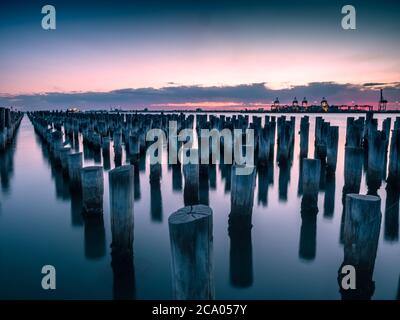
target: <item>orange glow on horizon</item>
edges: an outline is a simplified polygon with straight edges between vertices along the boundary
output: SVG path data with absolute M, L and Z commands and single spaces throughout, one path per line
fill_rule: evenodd
M 261 108 L 265 108 L 270 106 L 270 104 L 256 103 L 245 103 L 229 101 L 224 102 L 202 101 L 197 102 L 193 102 L 173 103 L 169 103 L 161 104 L 163 103 L 154 104 L 150 104 L 149 107 L 157 107 L 180 108 L 195 108 L 210 109 L 233 108 L 248 109 Z

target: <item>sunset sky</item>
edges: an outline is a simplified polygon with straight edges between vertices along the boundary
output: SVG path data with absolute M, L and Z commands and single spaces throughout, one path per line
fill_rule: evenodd
M 0 104 L 29 108 L 78 106 L 83 107 L 115 106 L 132 107 L 189 104 L 241 105 L 270 103 L 277 95 L 283 103 L 290 103 L 295 95 L 299 100 L 306 96 L 311 103 L 326 96 L 331 103 L 377 103 L 379 88 L 384 87 L 386 98 L 392 106 L 397 106 L 400 99 L 400 43 L 398 39 L 400 28 L 400 1 L 351 1 L 357 11 L 357 30 L 345 30 L 341 29 L 341 8 L 347 1 L 199 1 L 41 1 L 16 1 L 0 5 Z M 41 7 L 46 4 L 55 5 L 57 12 L 57 30 L 46 31 L 41 28 Z

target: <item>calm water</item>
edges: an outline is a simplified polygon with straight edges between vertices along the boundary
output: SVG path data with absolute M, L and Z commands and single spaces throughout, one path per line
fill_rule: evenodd
M 108 187 L 108 168 L 104 172 L 105 191 L 104 196 L 104 225 L 85 225 L 80 215 L 79 198 L 70 194 L 68 186 L 59 170 L 52 169 L 46 148 L 35 133 L 26 115 L 21 124 L 13 147 L 1 156 L 0 231 L 0 298 L 5 299 L 112 299 L 114 278 L 111 263 L 110 242 L 111 238 Z M 250 279 L 245 287 L 238 287 L 236 281 L 231 281 L 230 270 L 237 268 L 230 259 L 231 241 L 228 234 L 228 217 L 230 209 L 230 193 L 224 168 L 217 165 L 214 172 L 209 171 L 208 200 L 213 212 L 215 298 L 220 299 L 340 299 L 337 272 L 343 261 L 343 246 L 340 242 L 340 230 L 342 211 L 344 148 L 346 125 L 346 115 L 326 115 L 325 120 L 340 127 L 338 162 L 335 180 L 329 183 L 319 192 L 315 257 L 307 260 L 299 254 L 301 223 L 300 209 L 301 198 L 298 194 L 299 164 L 299 135 L 296 135 L 293 164 L 285 170 L 278 167 L 275 160 L 271 172 L 258 173 L 252 218 L 251 242 L 244 246 L 251 265 L 248 273 L 241 276 Z M 163 164 L 161 186 L 150 189 L 149 178 L 149 164 L 143 162 L 140 167 L 139 181 L 140 189 L 135 190 L 134 219 L 134 294 L 137 299 L 172 299 L 168 218 L 170 214 L 183 206 L 183 191 L 179 189 L 179 173 Z M 382 199 L 382 221 L 373 277 L 375 288 L 373 299 L 395 299 L 399 293 L 400 259 L 400 246 L 397 235 L 399 226 L 385 218 L 386 200 L 385 182 L 377 192 Z M 46 291 L 41 288 L 41 267 L 46 264 L 55 265 L 57 272 L 57 290 Z M 109 163 L 101 156 L 85 152 L 85 165 L 101 162 L 106 167 L 114 168 L 112 151 Z M 310 115 L 310 144 L 309 157 L 313 155 L 314 127 L 315 115 Z M 364 172 L 360 192 L 364 195 L 367 191 Z M 296 134 L 300 123 L 300 116 L 296 116 Z M 207 185 L 202 192 L 203 199 L 207 199 Z M 377 116 L 380 127 L 383 117 Z

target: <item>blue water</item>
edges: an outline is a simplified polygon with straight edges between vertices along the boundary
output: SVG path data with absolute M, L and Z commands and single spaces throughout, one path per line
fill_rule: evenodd
M 60 171 L 51 166 L 47 150 L 35 132 L 26 115 L 22 121 L 13 145 L 1 158 L 0 227 L 0 299 L 113 299 L 115 293 L 113 289 L 114 277 L 111 265 L 110 243 L 111 239 L 108 186 L 108 170 L 104 170 L 104 224 L 94 226 L 85 224 L 80 214 L 79 200 L 69 190 Z M 250 279 L 245 287 L 239 287 L 230 279 L 230 271 L 235 267 L 230 260 L 231 241 L 228 235 L 228 217 L 230 209 L 230 194 L 226 186 L 226 179 L 222 177 L 221 167 L 217 164 L 215 180 L 209 182 L 209 205 L 213 211 L 214 278 L 216 299 L 340 299 L 337 272 L 343 261 L 343 246 L 340 242 L 340 230 L 342 211 L 344 144 L 346 125 L 346 115 L 326 115 L 325 120 L 340 127 L 338 162 L 335 181 L 327 191 L 320 190 L 318 201 L 318 208 L 315 257 L 307 260 L 299 254 L 301 219 L 300 210 L 301 198 L 298 194 L 299 164 L 299 135 L 296 136 L 293 162 L 286 173 L 273 161 L 273 182 L 268 185 L 267 202 L 263 191 L 259 187 L 266 179 L 258 174 L 254 197 L 251 236 L 248 246 L 251 264 Z M 162 168 L 162 179 L 159 189 L 150 190 L 149 177 L 149 165 L 146 161 L 140 168 L 140 195 L 137 189 L 134 207 L 134 274 L 130 283 L 133 299 L 172 299 L 170 242 L 168 228 L 168 216 L 183 206 L 183 192 L 172 188 L 172 170 L 165 163 Z M 382 221 L 373 276 L 375 283 L 374 299 L 395 299 L 398 294 L 400 270 L 400 245 L 398 239 L 385 237 L 385 231 L 398 227 L 385 223 L 386 190 L 384 181 L 378 193 L 382 200 Z M 41 267 L 49 264 L 56 267 L 57 290 L 43 290 L 41 286 Z M 310 115 L 310 157 L 313 153 L 314 115 Z M 334 212 L 329 214 L 329 204 L 324 202 L 333 197 Z M 365 194 L 367 189 L 364 173 L 360 193 Z M 85 166 L 96 162 L 90 156 L 85 158 Z M 296 116 L 296 134 L 300 124 L 300 116 Z M 110 168 L 115 167 L 111 151 Z M 383 116 L 378 116 L 380 127 Z M 105 163 L 101 156 L 96 160 Z

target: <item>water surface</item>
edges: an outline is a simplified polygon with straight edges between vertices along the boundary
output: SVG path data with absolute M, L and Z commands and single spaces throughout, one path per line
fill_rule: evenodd
M 108 186 L 108 170 L 114 167 L 113 154 L 108 158 L 85 151 L 85 165 L 99 163 L 104 165 L 104 223 L 99 225 L 85 225 L 80 213 L 80 199 L 70 191 L 66 180 L 60 171 L 52 166 L 46 148 L 25 115 L 13 145 L 1 158 L 0 227 L 0 299 L 111 299 L 115 296 L 110 246 L 111 239 Z M 202 201 L 208 202 L 213 211 L 214 267 L 215 299 L 341 299 L 337 278 L 344 254 L 340 238 L 344 161 L 344 147 L 347 115 L 324 115 L 326 120 L 339 127 L 339 140 L 338 163 L 335 180 L 328 181 L 319 193 L 315 243 L 301 243 L 301 197 L 298 193 L 299 177 L 299 135 L 300 115 L 296 115 L 296 137 L 293 161 L 287 168 L 280 168 L 274 158 L 271 169 L 258 172 L 253 206 L 251 237 L 243 246 L 232 246 L 232 240 L 228 234 L 228 217 L 230 210 L 229 172 L 225 166 L 216 165 L 210 169 L 209 178 L 202 190 Z M 163 163 L 161 185 L 149 187 L 149 163 L 142 161 L 139 170 L 140 189 L 135 190 L 134 217 L 134 279 L 130 285 L 133 299 L 172 299 L 170 247 L 167 216 L 183 206 L 183 176 L 171 167 Z M 382 221 L 373 277 L 376 286 L 372 299 L 395 299 L 399 294 L 400 254 L 398 216 L 398 198 L 387 203 L 384 181 L 377 193 L 381 198 Z M 55 265 L 57 272 L 57 290 L 44 291 L 41 287 L 41 267 L 46 264 Z M 245 250 L 249 270 L 232 278 L 232 270 L 239 268 L 230 258 L 231 250 Z M 314 124 L 315 116 L 310 114 L 310 144 L 309 157 L 313 154 Z M 366 178 L 363 172 L 360 194 L 367 194 Z M 387 206 L 396 209 L 390 220 L 385 214 Z M 315 244 L 315 254 L 305 255 L 300 248 L 312 250 Z M 385 116 L 377 115 L 380 127 Z M 80 142 L 80 151 L 84 151 Z

